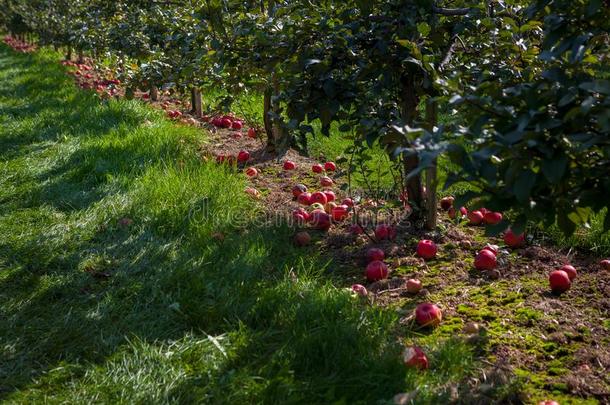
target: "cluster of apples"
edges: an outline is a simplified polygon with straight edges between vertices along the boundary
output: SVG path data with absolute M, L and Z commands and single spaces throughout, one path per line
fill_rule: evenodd
M 577 271 L 571 264 L 566 264 L 561 267 L 553 271 L 549 275 L 549 281 L 550 287 L 553 293 L 560 294 L 568 290 L 571 286 L 572 281 L 577 277 Z
M 31 52 L 35 50 L 35 46 L 31 45 L 12 37 L 8 35 L 3 38 L 3 42 L 9 46 L 14 50 L 20 52 L 27 53 Z
M 354 204 L 352 200 L 348 198 L 343 199 L 342 204 L 336 204 L 336 194 L 331 190 L 326 190 L 309 193 L 307 187 L 302 184 L 297 184 L 292 189 L 293 196 L 300 205 L 305 206 L 302 208 L 295 209 L 292 214 L 295 221 L 300 224 L 309 223 L 314 229 L 326 231 L 330 228 L 332 222 L 340 222 L 346 219 L 349 215 L 350 211 Z M 313 211 L 308 212 L 304 207 L 308 207 Z
M 243 120 L 238 119 L 231 115 L 222 115 L 224 116 L 206 117 L 206 121 L 208 121 L 214 126 L 218 128 L 231 129 L 239 131 L 243 129 Z
M 439 325 L 442 320 L 442 311 L 437 305 L 430 303 L 421 303 L 415 308 L 414 316 L 416 323 L 421 327 L 434 327 Z M 416 346 L 406 347 L 403 353 L 403 361 L 406 366 L 424 370 L 428 368 L 429 362 L 425 353 L 420 347 Z
M 483 207 L 469 212 L 466 207 L 461 207 L 457 210 L 453 207 L 454 197 L 449 196 L 441 199 L 440 205 L 443 210 L 447 211 L 450 218 L 455 219 L 458 215 L 459 211 L 459 218 L 468 218 L 470 225 L 494 225 L 498 224 L 502 221 L 503 217 L 502 213 L 489 210 Z
M 166 111 L 166 113 L 167 116 L 172 119 L 177 119 L 183 116 L 183 114 L 181 111 L 175 110 L 170 110 Z

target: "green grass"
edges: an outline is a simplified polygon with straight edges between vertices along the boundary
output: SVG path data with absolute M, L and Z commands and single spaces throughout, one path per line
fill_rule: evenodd
M 283 226 L 271 227 L 259 224 L 260 208 L 244 195 L 245 178 L 227 168 L 202 162 L 196 152 L 205 139 L 203 132 L 164 120 L 162 113 L 136 101 L 100 101 L 91 93 L 77 90 L 57 62 L 58 55 L 45 51 L 35 55 L 16 54 L 0 45 L 0 400 L 9 403 L 372 403 L 391 399 L 394 394 L 419 388 L 418 403 L 437 403 L 448 395 L 447 384 L 462 381 L 475 365 L 472 350 L 459 341 L 439 339 L 430 340 L 432 369 L 424 374 L 405 370 L 399 357 L 404 326 L 398 325 L 398 312 L 366 306 L 339 287 L 345 283 L 332 264 L 313 249 L 297 250 L 288 243 L 292 231 Z M 134 220 L 131 226 L 120 226 L 121 217 Z M 226 235 L 223 240 L 214 236 L 218 231 Z

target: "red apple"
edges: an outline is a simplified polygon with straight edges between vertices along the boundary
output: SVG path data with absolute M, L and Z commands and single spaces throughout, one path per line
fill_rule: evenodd
M 367 262 L 380 261 L 384 260 L 385 256 L 385 254 L 383 250 L 378 248 L 370 248 L 367 252 L 366 254 Z
M 429 240 L 422 240 L 418 242 L 416 251 L 419 256 L 425 259 L 429 260 L 434 258 L 438 250 L 436 245 L 433 241 Z
M 441 199 L 440 204 L 441 208 L 446 211 L 453 207 L 454 197 L 449 196 Z
M 286 170 L 292 170 L 296 169 L 296 165 L 293 161 L 287 160 L 286 160 L 283 165 L 283 169 Z
M 357 295 L 362 297 L 366 297 L 368 294 L 367 288 L 360 284 L 353 284 L 351 287 L 351 291 Z
M 334 192 L 329 190 L 326 190 L 322 192 L 326 195 L 328 203 L 336 200 L 336 197 Z
M 303 223 L 308 221 L 310 216 L 308 212 L 302 208 L 299 208 L 292 211 L 293 218 L 299 223 Z
M 504 237 L 504 241 L 506 245 L 512 248 L 517 248 L 521 246 L 525 243 L 525 236 L 523 233 L 519 235 L 515 235 L 513 231 L 510 229 L 508 229 L 505 234 Z
M 468 214 L 469 223 L 472 225 L 478 225 L 482 223 L 484 217 L 480 210 L 476 210 L 471 212 Z
M 600 266 L 605 270 L 610 270 L 610 259 L 605 259 L 600 261 Z
M 230 128 L 232 124 L 232 120 L 229 118 L 223 118 L 220 122 L 222 128 Z
M 329 171 L 334 171 L 336 170 L 336 166 L 334 162 L 326 162 L 324 166 L 324 170 Z
M 409 293 L 416 294 L 420 292 L 423 287 L 422 283 L 420 280 L 416 279 L 408 279 L 406 285 L 407 290 Z
M 366 268 L 365 274 L 368 281 L 371 282 L 378 281 L 387 278 L 388 274 L 388 268 L 386 264 L 381 261 L 373 261 L 368 264 Z
M 312 166 L 312 170 L 313 172 L 318 174 L 323 172 L 324 170 L 323 166 L 320 164 L 315 164 Z
M 329 187 L 333 185 L 333 181 L 330 177 L 324 176 L 320 178 L 320 184 L 324 187 Z
M 416 346 L 412 346 L 405 349 L 403 356 L 403 361 L 407 366 L 416 368 L 424 370 L 428 368 L 428 360 L 425 354 L 422 349 Z
M 322 192 L 314 192 L 311 196 L 310 200 L 312 204 L 313 203 L 319 203 L 323 205 L 327 203 L 327 199 L 326 195 Z
M 297 233 L 294 238 L 294 241 L 297 246 L 305 246 L 309 244 L 311 240 L 311 237 L 308 232 L 304 231 Z
M 495 225 L 501 222 L 503 218 L 502 214 L 499 212 L 495 212 L 489 211 L 484 214 L 484 218 L 483 219 L 485 223 L 491 225 Z
M 341 221 L 348 217 L 349 213 L 349 207 L 348 207 L 344 205 L 338 205 L 331 210 L 332 219 L 335 221 Z
M 553 400 L 544 400 L 539 402 L 538 405 L 560 405 L 559 403 Z
M 247 151 L 243 150 L 239 152 L 237 156 L 237 160 L 242 163 L 248 161 L 250 157 L 250 153 Z
M 496 245 L 487 244 L 481 251 L 486 250 L 487 250 L 494 254 L 494 256 L 497 256 L 499 249 L 500 248 Z
M 332 217 L 332 210 L 336 208 L 337 206 L 337 204 L 333 202 L 328 202 L 322 207 L 324 207 L 324 211 Z
M 349 207 L 353 207 L 354 205 L 354 203 L 352 199 L 350 198 L 344 198 L 341 204 L 343 205 L 347 205 Z
M 295 198 L 302 194 L 303 193 L 307 192 L 307 188 L 305 185 L 301 184 L 296 184 L 292 189 L 292 193 Z
M 356 224 L 352 224 L 349 229 L 350 233 L 354 234 L 355 235 L 360 235 L 364 233 L 364 232 L 363 228 L 360 225 Z
M 311 200 L 310 202 L 311 196 L 311 194 L 307 192 L 302 192 L 297 198 L 298 203 L 302 205 L 308 206 L 311 205 Z
M 232 122 L 231 128 L 235 130 L 241 130 L 243 127 L 243 123 L 241 121 L 237 120 Z
M 497 267 L 497 262 L 496 255 L 492 251 L 485 249 L 479 252 L 475 258 L 474 263 L 476 269 L 481 270 L 491 270 Z
M 554 293 L 561 293 L 566 291 L 570 288 L 571 282 L 568 273 L 562 270 L 556 270 L 551 272 L 549 276 L 549 282 L 551 289 Z
M 245 170 L 245 174 L 250 177 L 256 177 L 258 176 L 258 172 L 256 168 L 250 167 Z
M 247 132 L 248 137 L 252 138 L 256 138 L 257 137 L 257 133 L 256 129 L 252 128 L 249 128 L 248 133 Z
M 259 198 L 260 196 L 260 192 L 256 189 L 251 187 L 247 187 L 245 190 L 246 193 L 255 198 Z
M 393 240 L 396 236 L 396 231 L 392 226 L 385 224 L 379 224 L 375 229 L 375 236 L 377 240 L 383 240 L 388 239 Z
M 331 220 L 329 215 L 325 212 L 321 210 L 314 210 L 310 216 L 310 222 L 314 229 L 323 230 L 325 231 L 329 229 L 331 225 Z
M 421 326 L 435 326 L 439 325 L 442 319 L 442 313 L 439 307 L 433 304 L 429 303 L 422 303 L 417 306 L 415 312 L 415 319 L 417 323 Z
M 572 281 L 576 278 L 577 274 L 577 272 L 575 268 L 571 265 L 567 264 L 563 266 L 558 270 L 562 270 L 564 271 L 568 274 L 570 281 Z

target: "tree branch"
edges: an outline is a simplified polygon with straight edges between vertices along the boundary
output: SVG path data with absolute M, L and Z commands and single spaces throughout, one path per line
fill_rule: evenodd
M 441 7 L 433 6 L 433 11 L 434 13 L 446 16 L 463 16 L 468 14 L 475 9 L 467 8 L 445 8 Z

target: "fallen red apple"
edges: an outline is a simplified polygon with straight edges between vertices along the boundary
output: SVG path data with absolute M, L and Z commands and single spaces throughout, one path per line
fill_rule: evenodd
M 492 253 L 496 256 L 497 256 L 499 249 L 500 248 L 496 245 L 487 244 L 481 251 L 486 250 L 490 251 Z
M 235 130 L 241 130 L 243 127 L 243 123 L 241 121 L 237 120 L 232 122 L 231 128 Z
M 485 223 L 490 225 L 494 225 L 498 224 L 502 221 L 503 217 L 501 213 L 489 211 L 484 214 L 484 218 L 483 218 Z
M 475 268 L 479 270 L 491 270 L 496 268 L 497 264 L 497 259 L 495 254 L 491 250 L 484 249 L 479 252 L 475 258 L 474 263 Z
M 223 118 L 220 123 L 222 128 L 231 128 L 232 124 L 232 120 L 229 118 Z
M 336 170 L 336 166 L 334 162 L 326 162 L 324 166 L 324 170 L 329 171 L 334 171 Z
M 447 211 L 451 208 L 452 208 L 454 200 L 454 197 L 448 196 L 449 197 L 445 197 L 440 200 L 440 205 L 443 210 Z
M 284 170 L 292 170 L 296 169 L 296 163 L 295 163 L 292 161 L 288 160 L 284 162 L 283 167 Z
M 252 128 L 249 128 L 247 133 L 248 137 L 252 138 L 256 138 L 257 137 L 257 133 L 256 129 Z
M 302 208 L 298 208 L 298 209 L 293 210 L 292 214 L 294 219 L 299 223 L 306 222 L 308 221 L 310 216 L 308 212 Z
M 517 248 L 522 246 L 525 242 L 525 237 L 524 233 L 523 233 L 519 235 L 515 235 L 513 231 L 509 228 L 505 233 L 504 237 L 504 241 L 506 245 L 512 248 Z
M 349 209 L 350 208 L 345 205 L 339 205 L 333 208 L 332 207 L 331 213 L 332 219 L 335 221 L 341 221 L 348 217 L 349 215 Z
M 324 176 L 320 178 L 320 184 L 324 187 L 328 187 L 332 186 L 334 182 L 333 181 L 330 177 Z
M 250 177 L 257 177 L 258 175 L 258 171 L 256 168 L 250 167 L 245 170 L 245 174 Z
M 292 189 L 292 193 L 294 197 L 298 197 L 303 193 L 307 192 L 307 188 L 305 185 L 301 184 L 296 184 Z
M 604 259 L 600 261 L 600 266 L 605 270 L 610 270 L 610 259 Z
M 344 198 L 341 204 L 349 207 L 353 207 L 354 205 L 354 203 L 352 199 L 350 198 Z
M 432 259 L 436 256 L 437 250 L 438 250 L 436 245 L 433 241 L 429 240 L 419 240 L 416 251 L 419 256 L 427 260 Z
M 248 161 L 250 158 L 250 153 L 247 151 L 243 150 L 238 153 L 237 158 L 238 162 L 242 163 Z
M 327 202 L 324 206 L 324 211 L 330 215 L 332 214 L 332 210 L 337 207 L 337 204 L 333 202 Z
M 364 232 L 363 228 L 360 225 L 356 224 L 352 224 L 349 229 L 350 233 L 354 234 L 355 235 L 360 235 L 364 233 Z
M 538 405 L 560 405 L 557 401 L 551 400 L 550 400 L 539 401 Z
M 575 268 L 571 265 L 567 264 L 563 266 L 558 270 L 562 270 L 564 271 L 568 274 L 570 281 L 572 281 L 576 278 L 577 274 L 577 272 Z
M 304 231 L 297 233 L 294 238 L 294 241 L 297 246 L 305 246 L 309 244 L 311 240 L 311 237 L 308 232 Z
M 442 319 L 442 313 L 439 307 L 434 304 L 430 303 L 422 303 L 417 306 L 415 312 L 415 320 L 419 325 L 424 327 L 431 326 L 431 327 L 439 325 Z
M 407 291 L 410 293 L 415 294 L 419 293 L 422 290 L 423 286 L 421 281 L 417 279 L 408 279 L 406 285 Z
M 478 225 L 482 223 L 484 217 L 480 210 L 476 210 L 469 213 L 468 214 L 469 223 L 472 225 Z
M 383 240 L 387 239 L 392 240 L 396 237 L 396 230 L 392 226 L 385 224 L 379 224 L 375 229 L 375 236 L 377 240 Z
M 322 192 L 315 192 L 311 195 L 310 199 L 311 203 L 319 203 L 323 205 L 327 203 L 327 199 L 326 195 Z
M 311 194 L 307 192 L 302 192 L 297 198 L 297 202 L 302 205 L 308 206 L 312 204 L 311 203 L 310 198 L 311 200 Z
M 260 192 L 254 188 L 250 187 L 247 187 L 245 190 L 246 193 L 255 198 L 259 198 L 260 196 Z
M 331 220 L 329 215 L 325 212 L 321 210 L 314 210 L 310 216 L 310 222 L 313 228 L 319 230 L 323 230 L 325 231 L 329 229 L 331 225 Z
M 571 287 L 571 282 L 568 273 L 562 270 L 555 270 L 549 274 L 549 282 L 551 290 L 555 293 L 561 293 L 566 291 Z
M 381 261 L 385 259 L 385 254 L 383 250 L 378 248 L 369 248 L 366 254 L 367 262 L 377 261 Z
M 403 356 L 403 361 L 405 365 L 419 369 L 423 370 L 428 368 L 428 360 L 425 354 L 421 348 L 416 346 L 412 346 L 405 349 Z
M 326 195 L 328 203 L 336 200 L 336 196 L 334 192 L 330 190 L 326 190 L 322 192 Z
M 313 165 L 312 166 L 312 172 L 313 172 L 318 174 L 323 172 L 324 170 L 323 166 L 320 164 L 315 164 Z
M 351 287 L 351 291 L 357 295 L 362 297 L 366 297 L 368 294 L 367 288 L 360 284 L 353 284 Z
M 388 274 L 388 268 L 386 264 L 381 261 L 373 261 L 368 264 L 366 268 L 365 274 L 368 281 L 371 282 L 378 281 L 387 278 Z

